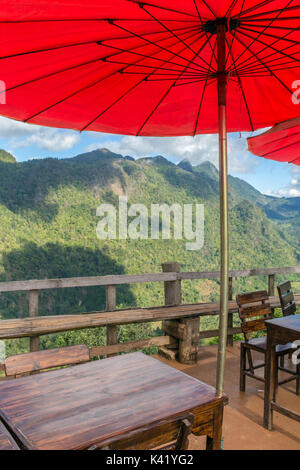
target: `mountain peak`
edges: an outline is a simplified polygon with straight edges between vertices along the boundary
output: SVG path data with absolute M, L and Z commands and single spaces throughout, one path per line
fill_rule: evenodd
M 16 160 L 14 156 L 10 153 L 3 149 L 0 149 L 0 161 L 4 163 L 16 163 Z
M 181 161 L 178 165 L 178 167 L 186 171 L 193 172 L 193 167 L 188 159 L 185 158 L 185 159 Z
M 214 179 L 218 179 L 219 178 L 219 174 L 218 170 L 215 166 L 214 164 L 209 161 L 205 161 L 200 164 L 194 167 L 194 171 L 198 173 L 203 173 L 210 177 Z

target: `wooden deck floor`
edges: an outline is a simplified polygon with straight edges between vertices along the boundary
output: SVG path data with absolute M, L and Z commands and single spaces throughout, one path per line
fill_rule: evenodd
M 224 450 L 300 450 L 300 424 L 278 414 L 274 413 L 274 429 L 271 433 L 262 427 L 263 413 L 263 383 L 247 377 L 247 386 L 245 394 L 239 391 L 239 343 L 235 343 L 233 347 L 227 347 L 227 362 L 225 380 L 225 391 L 229 397 L 229 404 L 225 409 L 223 429 L 224 445 Z M 209 346 L 200 348 L 199 361 L 197 365 L 183 365 L 176 362 L 166 360 L 157 355 L 157 358 L 178 369 L 211 385 L 215 385 L 217 346 Z M 279 387 L 278 402 L 300 413 L 300 397 L 295 396 L 295 382 Z M 190 440 L 190 449 L 203 449 L 204 439 L 193 436 Z M 258 361 L 263 356 L 257 355 Z

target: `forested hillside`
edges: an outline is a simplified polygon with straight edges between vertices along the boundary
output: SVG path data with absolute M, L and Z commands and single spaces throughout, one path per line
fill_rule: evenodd
M 19 164 L 5 151 L 0 151 L 0 281 L 129 273 L 160 272 L 162 262 L 178 261 L 184 270 L 217 270 L 219 266 L 219 218 L 217 169 L 206 162 L 196 167 L 187 166 L 186 162 L 177 166 L 160 156 L 137 160 L 112 153 L 105 149 L 101 149 L 69 159 L 36 159 Z M 231 269 L 295 265 L 298 261 L 299 250 L 288 226 L 296 224 L 298 232 L 300 214 L 299 201 L 288 200 L 288 211 L 279 202 L 263 195 L 242 180 L 230 176 L 230 193 Z M 99 240 L 96 235 L 96 227 L 99 219 L 96 215 L 96 208 L 102 203 L 111 203 L 117 206 L 119 195 L 127 195 L 129 203 L 143 203 L 149 208 L 152 203 L 203 203 L 205 207 L 205 240 L 203 249 L 199 251 L 186 251 L 186 240 Z M 79 288 L 42 292 L 39 311 L 43 315 L 62 314 L 104 309 L 104 296 L 103 288 Z M 117 288 L 118 307 L 159 305 L 163 303 L 163 286 L 159 284 L 147 285 L 140 284 Z M 195 281 L 183 283 L 183 302 L 192 302 L 217 299 L 219 286 L 217 281 Z M 5 318 L 28 316 L 28 304 L 26 295 L 13 293 L 0 295 L 0 317 Z M 85 340 L 94 345 L 103 342 L 102 333 L 96 331 L 71 333 L 45 338 L 44 344 L 63 344 Z M 127 327 L 120 330 L 120 340 L 148 335 L 152 325 L 143 327 Z M 235 290 L 265 287 L 265 280 L 252 278 L 235 282 Z M 25 339 L 19 346 L 26 347 Z M 283 219 L 288 212 L 289 218 Z

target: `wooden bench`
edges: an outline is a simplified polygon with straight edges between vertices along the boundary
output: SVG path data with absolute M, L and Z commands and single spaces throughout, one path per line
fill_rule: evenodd
M 73 346 L 61 348 L 45 350 L 11 356 L 5 359 L 5 370 L 6 376 L 15 376 L 26 373 L 36 372 L 48 369 L 88 362 L 90 358 L 88 346 L 84 345 L 76 345 L 78 346 Z
M 7 429 L 1 421 L 0 422 L 0 450 L 20 450 L 19 446 L 17 444 L 14 439 L 10 434 Z

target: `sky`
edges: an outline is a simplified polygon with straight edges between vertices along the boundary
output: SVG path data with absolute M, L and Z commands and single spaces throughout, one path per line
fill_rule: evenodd
M 99 148 L 106 148 L 114 152 L 138 158 L 161 155 L 174 163 L 178 163 L 184 159 L 188 159 L 193 166 L 207 160 L 218 167 L 218 139 L 216 135 L 200 135 L 193 137 L 158 138 L 125 136 L 87 132 L 80 133 L 76 131 L 38 126 L 12 120 L 0 116 L 0 147 L 12 153 L 19 162 L 37 158 L 67 158 Z M 228 142 L 229 160 L 229 173 L 246 181 L 264 194 L 280 197 L 300 197 L 300 167 L 284 163 L 275 162 L 254 156 L 247 151 L 247 138 L 253 133 L 229 134 Z

